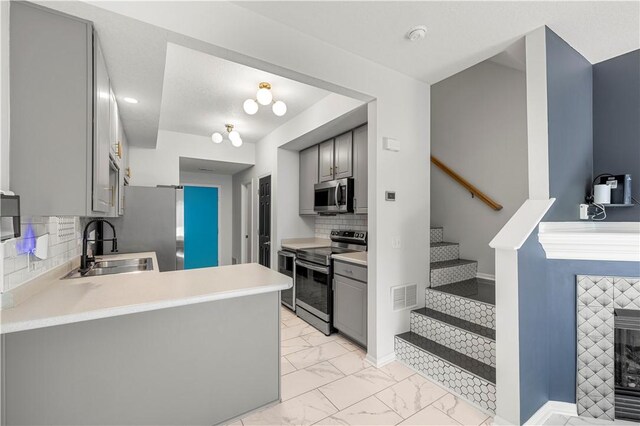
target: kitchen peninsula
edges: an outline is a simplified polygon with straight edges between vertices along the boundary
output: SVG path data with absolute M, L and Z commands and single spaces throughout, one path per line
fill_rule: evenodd
M 3 365 L 6 424 L 172 424 L 209 425 L 223 422 L 280 399 L 279 318 L 279 291 L 292 287 L 291 278 L 256 264 L 239 265 L 166 272 L 153 271 L 72 279 L 53 278 L 35 294 L 13 307 L 2 311 Z M 155 253 L 137 253 L 128 255 L 104 256 L 104 259 L 155 258 Z

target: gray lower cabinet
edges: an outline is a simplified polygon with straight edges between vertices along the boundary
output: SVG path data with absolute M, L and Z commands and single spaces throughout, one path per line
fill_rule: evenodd
M 349 263 L 335 260 L 334 265 L 334 275 L 333 279 L 334 293 L 334 314 L 333 323 L 334 327 L 342 333 L 357 342 L 366 347 L 367 343 L 367 282 L 362 280 L 366 275 L 366 267 L 354 265 Z M 349 274 L 351 277 L 344 276 Z
M 318 145 L 317 145 L 300 152 L 299 177 L 299 215 L 315 215 L 314 206 L 314 186 L 318 181 Z
M 363 125 L 353 131 L 353 151 L 354 155 L 353 162 L 354 192 L 354 206 L 355 214 L 368 214 L 368 138 L 367 125 Z
M 334 138 L 319 144 L 319 182 L 324 182 L 334 180 Z
M 339 179 L 348 178 L 353 176 L 353 133 L 350 131 L 335 138 L 334 145 L 334 179 Z

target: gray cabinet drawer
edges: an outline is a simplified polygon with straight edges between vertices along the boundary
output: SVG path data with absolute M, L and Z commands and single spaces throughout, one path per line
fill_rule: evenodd
M 367 283 L 367 267 L 357 265 L 337 260 L 334 263 L 334 274 L 340 275 L 346 277 Z

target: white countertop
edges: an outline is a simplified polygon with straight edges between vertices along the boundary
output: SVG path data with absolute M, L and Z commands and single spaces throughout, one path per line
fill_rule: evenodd
M 353 252 L 341 254 L 333 254 L 332 257 L 333 259 L 351 263 L 360 265 L 367 266 L 368 252 Z
M 2 334 L 96 319 L 238 297 L 283 290 L 292 287 L 291 278 L 256 263 L 166 272 L 153 271 L 71 279 L 55 279 L 46 288 L 15 307 L 1 311 L 0 331 Z M 118 259 L 152 257 L 157 268 L 155 252 L 110 256 L 101 256 L 105 259 Z
M 297 238 L 295 239 L 283 239 L 281 242 L 281 247 L 293 250 L 307 249 L 314 248 L 327 247 L 331 246 L 331 239 L 315 238 Z

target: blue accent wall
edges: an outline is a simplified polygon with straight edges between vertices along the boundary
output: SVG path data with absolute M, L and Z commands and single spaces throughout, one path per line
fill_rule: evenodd
M 549 356 L 549 348 L 550 340 L 548 334 L 550 312 L 549 295 L 552 290 L 551 281 L 547 279 L 547 260 L 544 251 L 538 241 L 538 232 L 537 227 L 528 238 L 518 252 L 518 287 L 520 372 L 520 403 L 521 423 L 523 423 L 545 403 L 549 400 L 549 373 L 552 362 Z
M 184 254 L 184 268 L 189 269 L 218 266 L 218 188 L 210 187 L 200 187 L 186 186 L 184 190 L 184 225 L 185 229 Z
M 585 197 L 590 190 L 592 180 L 593 160 L 593 89 L 592 66 L 587 60 L 551 30 L 546 28 L 548 122 L 549 182 L 550 197 L 557 198 L 550 211 L 548 221 L 564 221 L 579 220 L 579 204 L 584 203 Z
M 640 201 L 640 49 L 628 53 L 594 65 L 593 74 L 594 120 L 593 124 L 594 138 L 594 176 L 602 173 L 623 174 L 630 173 L 632 177 L 632 195 Z M 640 221 L 640 207 L 637 203 L 634 207 L 614 208 L 607 209 L 607 221 Z
M 594 66 L 547 27 L 546 34 L 550 196 L 557 199 L 542 221 L 579 221 L 579 206 L 590 191 L 594 172 L 630 173 L 638 175 L 634 192 L 640 199 L 640 50 Z M 548 260 L 538 240 L 537 228 L 518 252 L 520 384 L 521 423 L 525 422 L 548 400 L 576 403 L 576 275 L 640 276 L 640 262 Z M 608 217 L 615 220 L 639 221 L 638 208 L 607 209 Z

